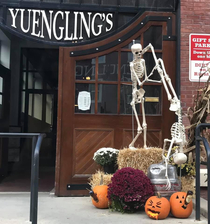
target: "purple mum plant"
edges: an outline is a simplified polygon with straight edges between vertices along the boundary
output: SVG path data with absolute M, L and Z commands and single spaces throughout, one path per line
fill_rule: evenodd
M 108 191 L 108 197 L 111 202 L 111 203 L 110 207 L 115 210 L 123 212 L 134 212 L 141 209 L 145 205 L 146 201 L 150 196 L 154 195 L 154 190 L 149 178 L 145 175 L 143 171 L 129 167 L 125 168 L 123 168 L 117 171 L 113 176 L 111 180 L 112 182 L 107 186 L 109 186 Z

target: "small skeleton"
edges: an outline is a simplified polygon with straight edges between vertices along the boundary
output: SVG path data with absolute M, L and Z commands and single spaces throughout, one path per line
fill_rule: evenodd
M 166 188 L 168 191 L 171 187 L 171 184 L 169 179 L 168 176 L 168 171 L 167 169 L 171 152 L 173 145 L 176 144 L 179 146 L 173 155 L 173 159 L 175 164 L 182 164 L 186 162 L 187 161 L 187 157 L 183 152 L 183 146 L 187 144 L 186 139 L 185 132 L 185 128 L 182 122 L 181 110 L 181 106 L 178 110 L 178 111 L 175 112 L 178 117 L 178 121 L 172 124 L 171 131 L 171 135 L 172 139 L 164 139 L 164 143 L 162 155 L 164 161 L 166 165 L 166 172 L 165 176 L 167 180 L 167 184 Z M 166 143 L 168 142 L 170 143 L 167 155 L 165 157 L 164 153 L 166 149 Z
M 164 64 L 162 59 L 157 59 L 153 46 L 150 44 L 143 49 L 142 48 L 141 44 L 134 44 L 130 47 L 133 54 L 133 60 L 130 64 L 131 76 L 132 84 L 133 88 L 132 93 L 132 99 L 131 104 L 137 123 L 137 133 L 132 141 L 129 146 L 130 149 L 135 149 L 134 144 L 143 130 L 144 136 L 144 148 L 147 148 L 146 141 L 147 129 L 147 125 L 145 116 L 144 101 L 144 97 L 145 91 L 142 87 L 145 82 L 150 82 L 163 83 L 163 85 L 167 94 L 168 99 L 170 102 L 170 106 L 169 110 L 175 112 L 178 117 L 178 121 L 173 124 L 171 128 L 171 132 L 172 140 L 166 139 L 164 141 L 163 153 L 162 154 L 166 164 L 166 177 L 168 181 L 168 188 L 170 188 L 170 182 L 168 178 L 167 170 L 167 166 L 171 152 L 172 147 L 174 143 L 179 144 L 180 146 L 180 152 L 177 151 L 174 157 L 177 164 L 180 164 L 186 162 L 186 156 L 183 152 L 183 145 L 185 144 L 185 140 L 184 127 L 182 123 L 181 114 L 181 106 L 180 102 L 172 85 L 170 78 L 166 72 Z M 155 63 L 154 67 L 149 75 L 147 75 L 145 61 L 141 56 L 149 50 L 151 50 Z M 142 112 L 143 122 L 141 127 L 135 105 L 140 103 L 142 104 Z M 150 78 L 156 69 L 160 76 L 160 80 L 154 80 Z M 166 158 L 164 155 L 166 144 L 166 142 L 170 142 L 170 146 Z M 171 90 L 172 96 L 170 93 Z

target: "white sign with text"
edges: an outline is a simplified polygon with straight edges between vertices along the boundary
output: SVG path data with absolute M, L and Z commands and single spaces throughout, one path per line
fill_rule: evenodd
M 202 76 L 200 79 L 201 82 L 206 82 L 209 76 L 208 68 L 210 68 L 210 34 L 190 34 L 189 39 L 189 80 L 193 82 L 199 82 L 199 78 L 202 74 Z

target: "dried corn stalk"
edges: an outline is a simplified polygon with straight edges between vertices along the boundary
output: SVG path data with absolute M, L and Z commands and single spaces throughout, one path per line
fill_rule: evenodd
M 187 148 L 183 151 L 186 153 L 192 153 L 193 161 L 195 158 L 195 130 L 197 125 L 201 123 L 206 123 L 207 118 L 210 112 L 210 82 L 209 84 L 210 76 L 204 87 L 200 87 L 200 81 L 197 91 L 196 95 L 194 97 L 194 101 L 193 106 L 188 108 L 187 112 L 187 116 L 189 120 L 190 124 L 186 129 L 188 129 L 188 139 Z M 207 136 L 204 136 L 209 138 L 206 139 L 210 139 L 209 134 L 208 135 L 206 131 L 202 133 Z M 202 77 L 204 73 L 200 76 L 200 78 Z M 201 150 L 203 150 L 203 147 L 201 147 Z

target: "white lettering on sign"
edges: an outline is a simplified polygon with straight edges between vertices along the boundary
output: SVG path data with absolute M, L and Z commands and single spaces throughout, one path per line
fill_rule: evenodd
M 102 31 L 106 33 L 112 30 L 114 25 L 112 20 L 114 15 L 111 13 L 104 14 L 106 13 L 78 12 L 65 11 L 41 10 L 30 9 L 8 8 L 11 16 L 11 22 L 10 26 L 21 31 L 26 34 L 41 38 L 49 38 L 50 40 L 53 38 L 60 41 L 60 40 L 69 41 L 83 40 L 85 34 L 89 38 L 98 36 L 102 34 Z M 74 28 L 70 30 L 70 26 Z
M 91 105 L 91 97 L 90 92 L 84 91 L 80 92 L 79 91 L 78 98 L 78 109 L 84 111 L 89 110 Z

